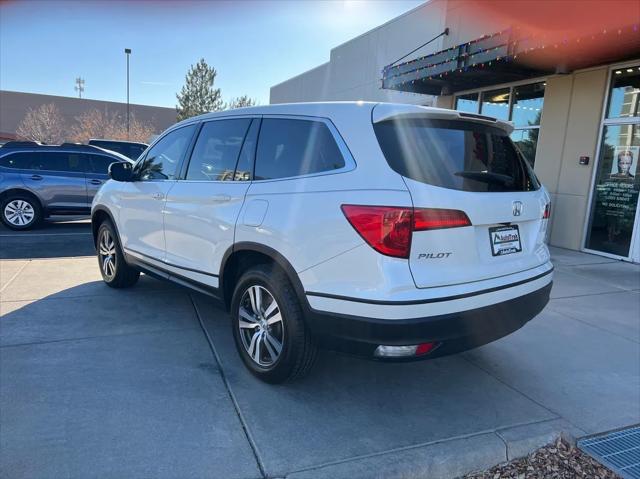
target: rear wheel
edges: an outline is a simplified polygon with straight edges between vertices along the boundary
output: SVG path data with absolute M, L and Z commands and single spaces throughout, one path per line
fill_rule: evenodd
M 287 276 L 280 269 L 267 265 L 257 265 L 244 273 L 238 282 L 234 291 L 231 308 L 233 334 L 238 351 L 246 367 L 258 378 L 268 383 L 278 383 L 295 380 L 306 375 L 314 363 L 317 353 L 317 349 L 304 323 L 302 309 Z
M 30 196 L 25 194 L 11 194 L 3 199 L 0 205 L 0 211 L 2 222 L 9 228 L 15 230 L 24 230 L 32 228 L 38 224 L 42 218 L 42 210 L 39 202 Z
M 115 229 L 109 221 L 105 221 L 99 227 L 97 239 L 97 256 L 102 278 L 107 285 L 114 288 L 127 288 L 133 286 L 139 279 L 139 271 L 127 264 L 116 234 Z

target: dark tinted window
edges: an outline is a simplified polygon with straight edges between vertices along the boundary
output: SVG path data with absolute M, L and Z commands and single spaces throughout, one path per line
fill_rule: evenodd
M 345 161 L 329 129 L 324 123 L 316 121 L 287 119 L 264 119 L 260 130 L 255 169 L 255 179 L 270 179 L 291 177 L 339 169 L 345 166 Z
M 141 180 L 171 179 L 175 179 L 177 173 L 177 169 L 183 157 L 190 142 L 196 126 L 192 124 L 173 131 L 169 133 L 159 140 L 154 146 L 150 148 L 144 159 L 139 162 L 136 166 L 136 170 Z
M 84 172 L 84 155 L 80 153 L 54 152 L 41 152 L 40 169 L 52 171 L 67 172 Z
M 0 166 L 7 168 L 18 169 L 42 169 L 40 162 L 40 153 L 32 152 L 21 152 L 3 156 L 5 157 L 0 158 Z
M 108 168 L 111 163 L 117 162 L 116 159 L 105 156 L 97 155 L 93 155 L 89 154 L 87 157 L 87 172 L 99 174 L 108 174 Z
M 145 151 L 147 147 L 146 146 L 138 145 L 129 145 L 128 148 L 128 153 L 123 153 L 124 155 L 129 157 L 131 159 L 136 159 Z
M 526 191 L 538 189 L 539 184 L 530 168 L 518 152 L 505 132 L 500 129 L 471 122 L 443 120 L 413 120 L 391 120 L 375 124 L 374 128 L 381 148 L 390 166 L 397 172 L 406 177 L 436 186 L 452 189 L 479 192 Z
M 244 138 L 250 123 L 251 119 L 233 119 L 229 120 L 221 120 L 204 123 L 200 132 L 193 151 L 186 176 L 186 180 L 207 180 L 214 181 L 233 180 L 236 166 Z

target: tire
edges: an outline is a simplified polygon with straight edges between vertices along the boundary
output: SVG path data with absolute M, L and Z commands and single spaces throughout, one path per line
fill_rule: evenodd
M 98 263 L 103 280 L 110 287 L 119 289 L 124 288 L 129 288 L 138 282 L 140 272 L 136 269 L 127 264 L 119 242 L 115 229 L 109 220 L 105 220 L 100 226 L 98 231 L 96 248 L 97 252 Z
M 256 265 L 245 272 L 240 278 L 235 287 L 231 304 L 232 329 L 237 349 L 246 367 L 257 377 L 266 382 L 274 384 L 300 379 L 310 371 L 317 356 L 317 348 L 304 322 L 302 309 L 292 286 L 286 274 L 278 268 L 270 265 Z M 262 305 L 256 305 L 259 295 Z M 257 308 L 261 314 L 255 313 Z
M 41 222 L 42 218 L 42 208 L 38 200 L 32 196 L 27 194 L 16 193 L 10 194 L 3 198 L 0 204 L 0 217 L 5 226 L 14 230 L 25 230 L 33 228 Z

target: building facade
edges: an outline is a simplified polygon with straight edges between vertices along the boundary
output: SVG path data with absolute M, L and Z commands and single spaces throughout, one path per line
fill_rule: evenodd
M 126 118 L 127 110 L 126 103 L 113 102 L 71 97 L 67 97 L 0 90 L 0 140 L 11 140 L 16 139 L 16 129 L 25 116 L 29 109 L 35 109 L 43 105 L 52 103 L 57 106 L 66 125 L 71 125 L 80 114 L 96 109 L 111 114 L 117 113 L 121 118 Z M 130 104 L 130 114 L 142 122 L 153 126 L 157 135 L 176 122 L 176 112 L 175 108 L 169 108 L 134 104 Z
M 581 2 L 581 9 L 575 9 L 576 3 L 559 0 L 555 2 L 433 0 L 332 50 L 329 62 L 271 88 L 271 102 L 342 100 L 392 101 L 451 108 L 513 121 L 515 128 L 512 137 L 552 196 L 552 220 L 549 240 L 552 245 L 591 252 L 618 259 L 640 262 L 640 216 L 638 202 L 640 184 L 640 2 L 623 0 Z

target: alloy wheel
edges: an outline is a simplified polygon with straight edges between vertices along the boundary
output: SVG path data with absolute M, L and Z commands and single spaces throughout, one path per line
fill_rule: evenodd
M 102 271 L 105 277 L 110 280 L 115 276 L 116 270 L 116 253 L 115 242 L 107 228 L 102 230 L 99 243 L 99 254 Z
M 238 316 L 238 324 L 241 341 L 245 350 L 254 363 L 262 367 L 270 367 L 276 363 L 281 354 L 284 342 L 284 325 L 280 309 L 274 297 L 266 288 L 254 284 L 245 291 L 240 302 Z
M 7 203 L 4 209 L 4 216 L 6 220 L 14 226 L 23 227 L 28 225 L 34 221 L 35 217 L 35 209 L 30 203 L 22 199 L 16 199 Z

